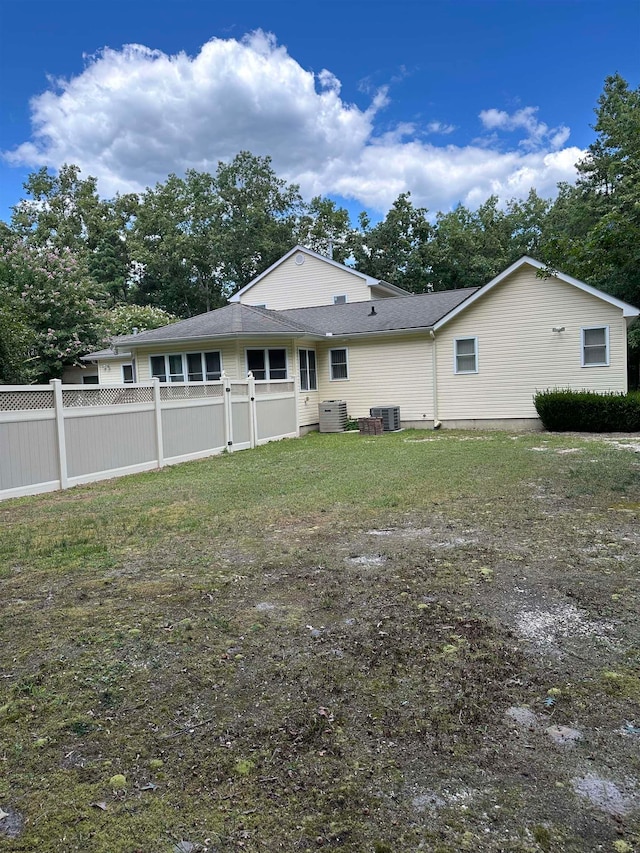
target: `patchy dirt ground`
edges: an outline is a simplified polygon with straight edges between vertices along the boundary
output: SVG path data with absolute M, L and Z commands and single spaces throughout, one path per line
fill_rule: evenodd
M 436 441 L 458 461 L 441 463 L 464 482 L 471 471 L 486 471 L 486 491 L 476 485 L 399 507 L 395 495 L 367 512 L 336 496 L 327 505 L 312 496 L 301 499 L 301 508 L 234 529 L 212 518 L 210 529 L 184 530 L 178 541 L 156 543 L 87 572 L 81 565 L 61 574 L 13 557 L 1 591 L 12 635 L 24 638 L 3 661 L 0 707 L 0 851 L 304 851 L 308 850 L 395 851 L 612 851 L 640 851 L 640 552 L 638 456 L 627 440 L 613 451 L 602 439 L 457 435 Z M 519 473 L 492 480 L 492 467 L 507 456 Z M 285 465 L 283 451 L 266 449 L 267 473 Z M 411 442 L 417 455 L 429 444 L 418 434 L 393 440 Z M 366 456 L 384 452 L 384 444 L 369 443 Z M 408 461 L 406 489 L 416 463 Z M 315 465 L 330 464 L 321 452 Z

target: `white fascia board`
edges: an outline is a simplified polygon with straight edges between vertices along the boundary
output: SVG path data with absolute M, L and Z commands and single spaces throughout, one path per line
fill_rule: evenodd
M 511 265 L 442 318 L 432 327 L 436 331 L 459 314 L 525 264 L 531 266 L 538 270 L 546 270 L 546 265 L 528 256 L 524 256 Z M 640 314 L 640 310 L 629 304 L 607 294 L 600 290 L 561 272 L 557 271 L 552 276 L 612 305 L 622 310 L 624 317 L 635 317 Z
M 309 249 L 298 245 L 293 248 L 263 272 L 229 298 L 229 303 L 239 302 L 241 296 L 294 254 L 300 252 L 320 260 L 332 266 L 348 272 L 362 279 L 370 286 L 375 286 L 379 284 L 379 280 L 375 278 L 371 277 Z

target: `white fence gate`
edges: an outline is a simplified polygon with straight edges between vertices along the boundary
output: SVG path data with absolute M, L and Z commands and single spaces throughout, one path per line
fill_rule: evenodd
M 46 386 L 0 386 L 0 500 L 71 487 L 80 484 L 153 469 L 218 453 L 251 448 L 268 441 L 297 436 L 296 395 L 293 380 L 256 381 L 250 374 L 246 380 L 231 380 L 224 376 L 218 382 L 160 384 L 157 379 L 147 383 L 112 386 L 64 386 L 56 379 Z

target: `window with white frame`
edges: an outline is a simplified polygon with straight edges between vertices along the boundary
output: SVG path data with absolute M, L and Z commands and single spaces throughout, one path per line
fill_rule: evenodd
M 133 364 L 122 364 L 122 379 L 123 383 L 127 384 L 131 384 L 135 382 L 135 377 Z
M 213 352 L 191 353 L 186 354 L 187 364 L 187 372 L 188 380 L 195 382 L 220 380 L 221 374 L 221 356 L 219 351 L 211 351 Z
M 300 383 L 300 389 L 304 391 L 313 391 L 317 390 L 317 380 L 316 357 L 315 350 L 303 349 L 299 349 L 299 361 Z
M 601 327 L 586 327 L 582 329 L 582 367 L 599 366 L 609 366 L 609 326 Z
M 330 379 L 333 381 L 348 379 L 348 354 L 346 348 L 341 348 L 339 349 L 333 349 L 329 350 L 330 362 Z
M 343 304 L 347 303 L 347 296 L 346 294 L 342 294 L 340 295 L 334 295 L 333 298 L 333 303 L 336 304 Z
M 183 354 L 182 353 L 150 356 L 150 368 L 152 377 L 158 378 L 161 383 L 172 382 L 182 382 L 186 380 L 192 382 L 214 381 L 220 379 L 222 371 L 221 355 L 219 351 L 204 352 Z
M 458 374 L 478 373 L 478 343 L 476 337 L 466 337 L 454 339 L 454 372 Z
M 282 348 L 274 349 L 246 349 L 247 370 L 253 373 L 254 378 L 258 380 L 271 379 L 269 380 L 287 379 L 287 372 L 286 349 Z

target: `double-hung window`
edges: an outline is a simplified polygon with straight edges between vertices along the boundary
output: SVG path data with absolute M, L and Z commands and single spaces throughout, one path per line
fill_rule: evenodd
M 329 349 L 330 363 L 330 379 L 333 381 L 348 379 L 348 354 L 346 348 L 342 348 L 338 349 Z
M 123 383 L 127 384 L 131 384 L 135 382 L 135 373 L 133 364 L 122 364 L 122 377 Z
M 466 337 L 454 339 L 454 372 L 457 374 L 469 374 L 478 372 L 478 342 L 476 337 Z
M 582 367 L 601 366 L 609 366 L 609 326 L 602 327 L 587 327 L 582 329 Z
M 317 390 L 317 380 L 316 357 L 315 350 L 299 349 L 300 389 L 304 391 L 313 391 Z
M 272 380 L 283 379 L 287 379 L 287 373 L 286 350 L 282 349 L 247 349 L 246 353 L 247 361 L 247 370 L 251 372 L 256 380 L 263 380 L 268 379 Z

